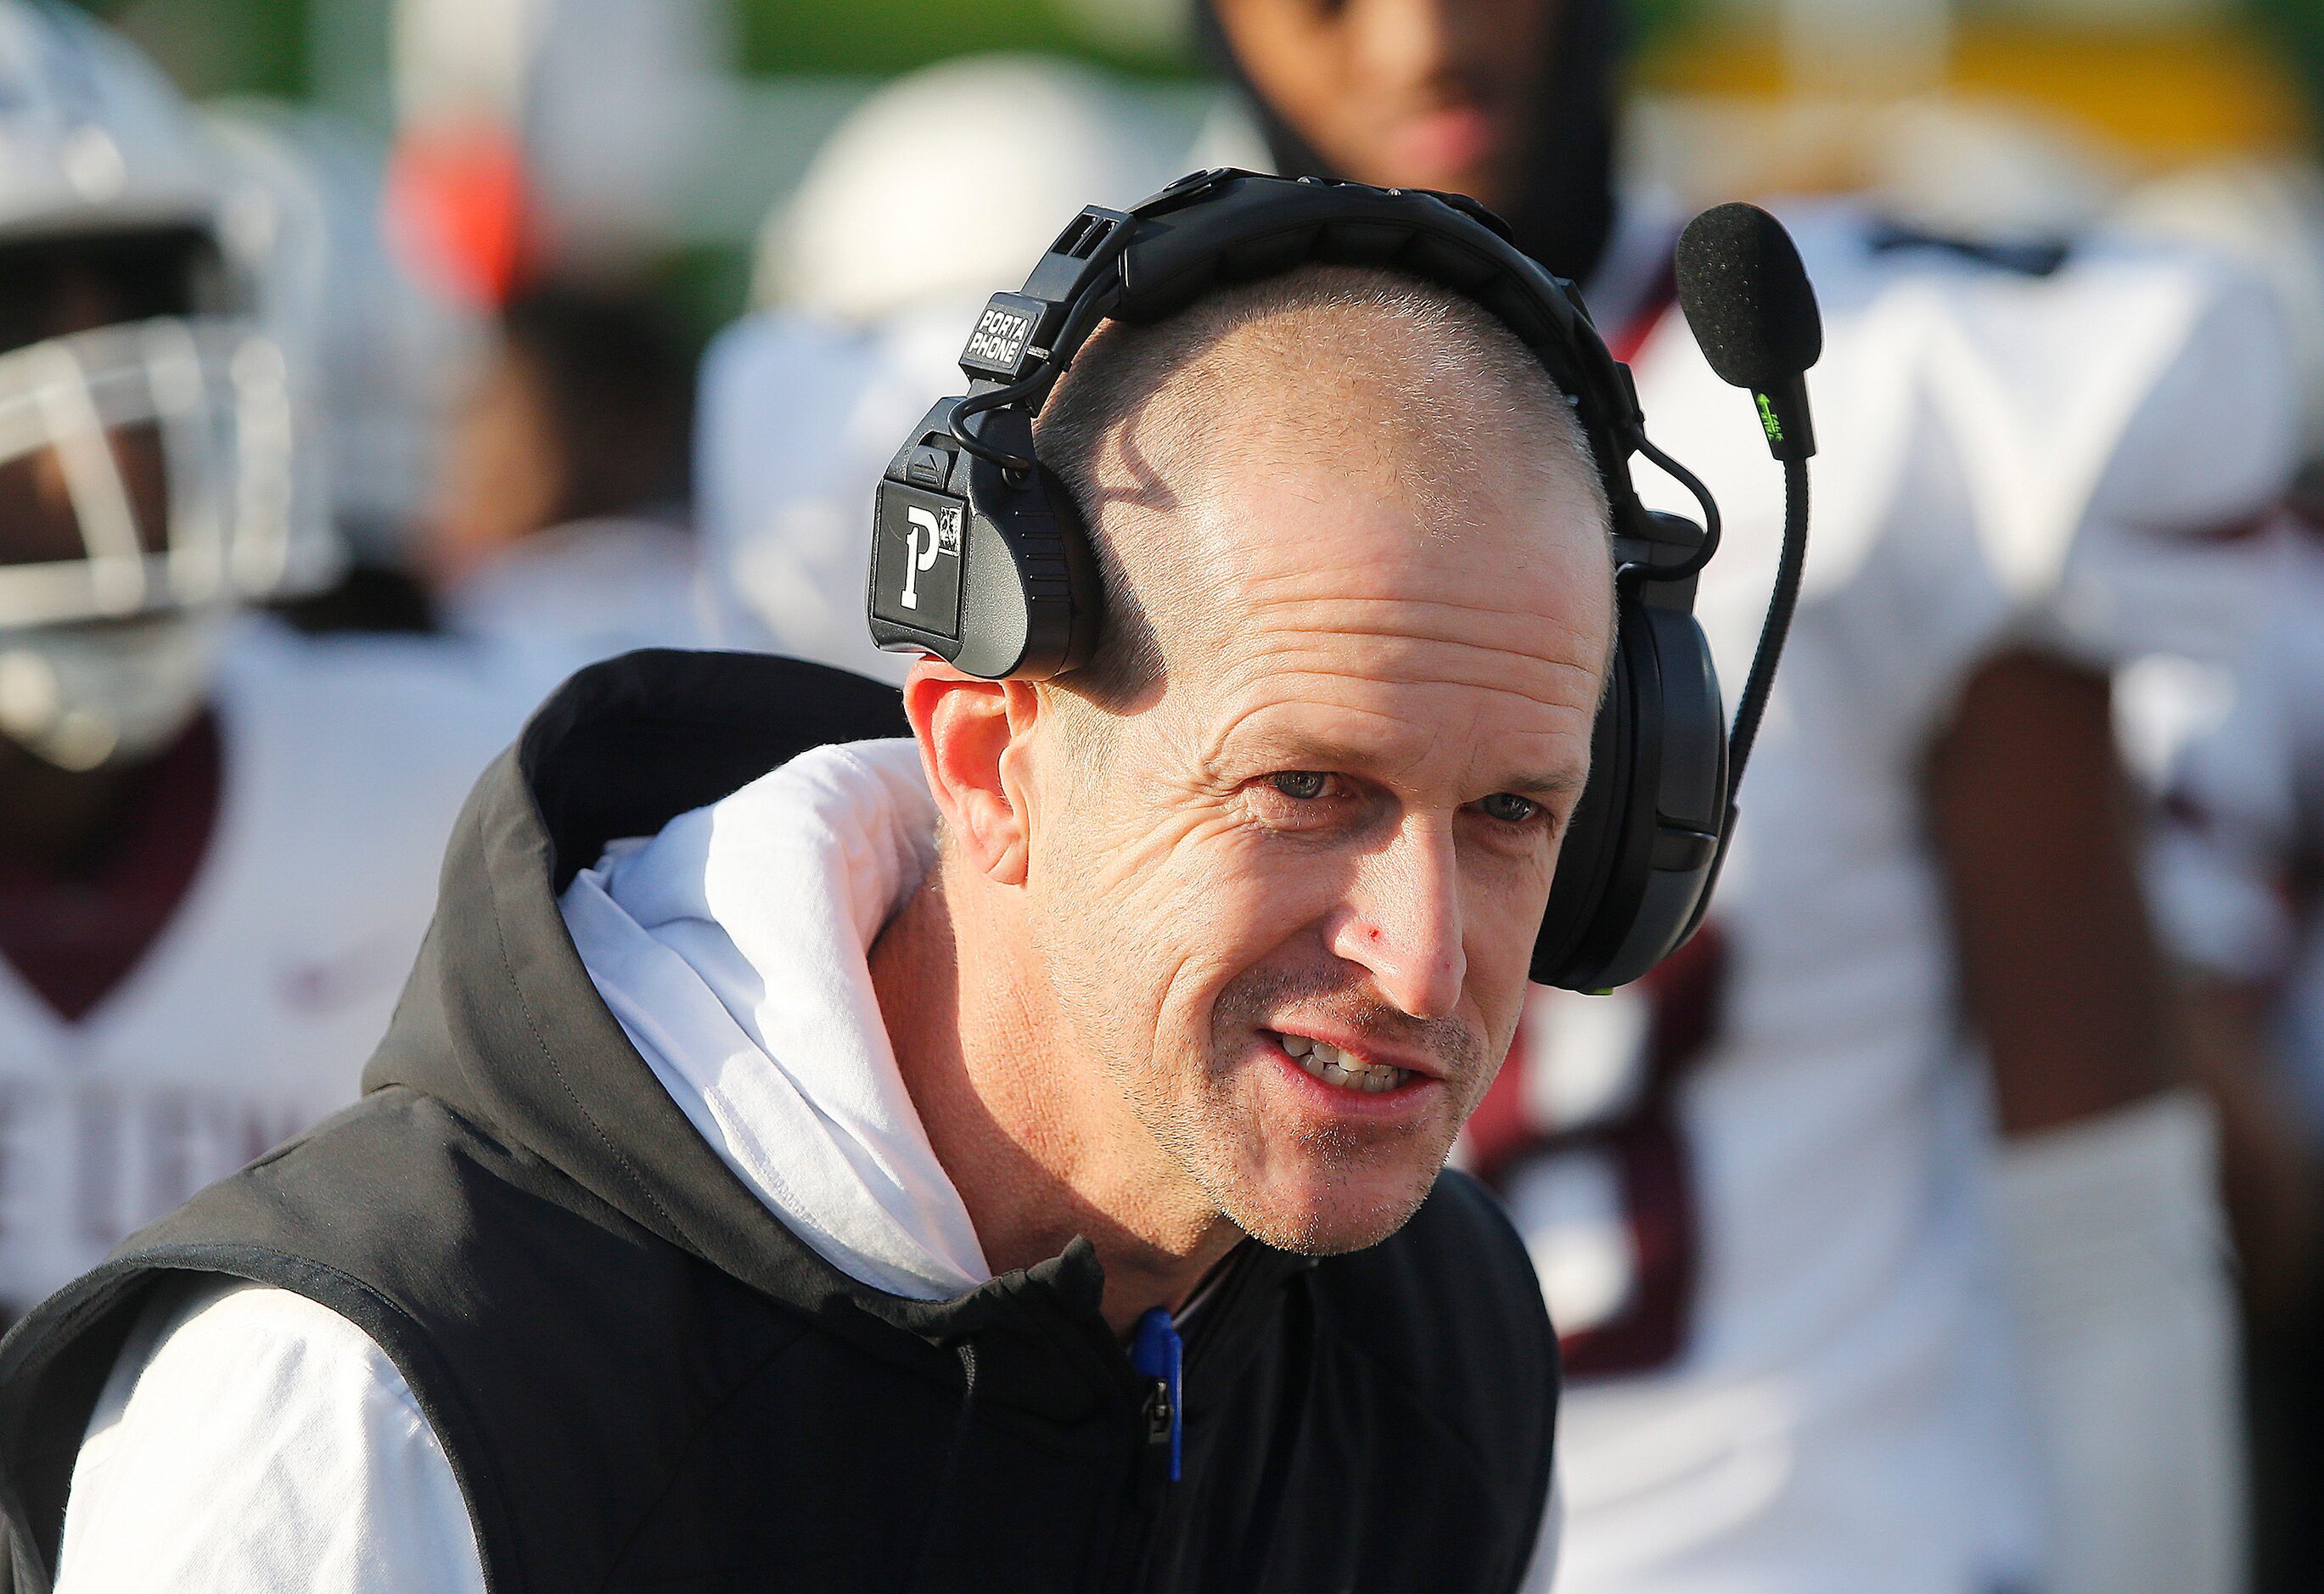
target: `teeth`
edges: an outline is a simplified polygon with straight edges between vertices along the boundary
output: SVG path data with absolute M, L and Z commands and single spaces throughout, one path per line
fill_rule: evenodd
M 1327 1044 L 1307 1037 L 1286 1033 L 1278 1037 L 1283 1048 L 1310 1073 L 1330 1084 L 1367 1093 L 1376 1093 L 1395 1088 L 1408 1077 L 1408 1071 L 1389 1065 L 1365 1063 Z

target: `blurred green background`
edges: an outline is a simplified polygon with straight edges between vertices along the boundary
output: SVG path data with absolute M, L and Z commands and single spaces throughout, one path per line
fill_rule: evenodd
M 736 60 L 752 74 L 885 76 L 968 51 L 1010 49 L 1054 51 L 1080 56 L 1140 77 L 1191 77 L 1197 66 L 1176 34 L 1171 0 L 732 0 Z M 350 66 L 363 41 L 328 38 L 327 33 L 376 31 L 376 60 L 384 56 L 386 0 L 78 0 L 132 35 L 197 97 L 242 93 L 301 98 L 332 90 L 335 71 Z M 1714 0 L 1636 0 L 1637 30 L 1650 46 L 1719 8 Z M 2275 0 L 2291 10 L 2311 10 L 2319 0 Z
M 1041 51 L 1081 58 L 1143 81 L 1164 97 L 1189 103 L 1201 71 L 1185 36 L 1190 0 L 715 0 L 737 90 L 726 147 L 746 152 L 689 175 L 684 222 L 665 237 L 660 273 L 690 318 L 706 330 L 733 315 L 744 302 L 752 239 L 770 206 L 788 191 L 825 132 L 880 78 L 951 56 L 987 50 Z M 1938 74 L 1960 93 L 2038 107 L 2121 147 L 2149 170 L 2232 151 L 2310 146 L 2324 110 L 2324 0 L 1952 0 L 1952 47 Z M 195 98 L 250 95 L 318 101 L 385 135 L 393 124 L 390 74 L 392 0 L 75 0 L 124 29 Z M 1877 50 L 1888 0 L 1809 7 L 1785 0 L 1629 0 L 1638 82 L 1677 103 L 1772 103 L 1831 87 L 1801 74 L 1798 31 L 1785 32 L 1784 16 L 1849 14 Z M 1818 181 L 1819 172 L 1792 170 L 1784 180 Z
M 1040 49 L 1076 54 L 1139 76 L 1191 76 L 1196 66 L 1174 34 L 1170 0 L 731 0 L 737 61 L 752 74 L 883 76 L 973 49 Z M 79 0 L 132 34 L 197 96 L 234 93 L 303 97 L 343 88 L 346 74 L 384 60 L 387 0 Z M 2221 0 L 2218 12 L 2247 15 L 2300 60 L 2312 85 L 2324 79 L 2324 0 Z M 1649 64 L 1658 51 L 1682 48 L 1688 33 L 1729 22 L 1750 8 L 1723 0 L 1634 0 L 1635 30 Z M 2043 6 L 2019 0 L 1985 0 L 1962 10 L 2008 18 L 2040 12 L 2070 14 L 2102 27 L 2111 16 L 2128 28 L 2179 20 L 2206 6 L 2142 0 L 2088 0 Z

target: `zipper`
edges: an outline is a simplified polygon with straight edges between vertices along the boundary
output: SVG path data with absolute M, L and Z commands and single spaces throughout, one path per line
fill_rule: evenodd
M 1178 1472 L 1170 1441 L 1170 1433 L 1176 1414 L 1165 1385 L 1157 1379 L 1151 1387 L 1141 1409 L 1146 1431 L 1140 1470 L 1142 1496 L 1150 1500 L 1157 1489 L 1177 1481 Z
M 1186 1362 L 1209 1366 L 1215 1359 L 1220 1338 L 1237 1322 L 1253 1276 L 1250 1252 L 1240 1249 L 1224 1264 L 1226 1270 L 1203 1295 L 1202 1312 L 1186 1336 L 1180 1335 L 1176 1320 L 1165 1310 L 1149 1311 L 1134 1325 L 1130 1352 L 1132 1368 L 1145 1381 L 1145 1395 L 1135 1409 L 1131 1427 L 1134 1502 L 1123 1513 L 1115 1528 L 1111 1591 L 1147 1588 L 1161 1571 L 1149 1557 L 1157 1542 L 1176 1519 L 1182 1497 L 1171 1487 L 1179 1475 L 1184 1440 Z
M 1115 1571 L 1111 1589 L 1145 1588 L 1152 1571 L 1146 1559 L 1167 1512 L 1169 1495 L 1181 1472 L 1184 1416 L 1184 1344 L 1169 1312 L 1158 1308 L 1144 1313 L 1134 1326 L 1129 1354 L 1132 1368 L 1145 1381 L 1145 1394 L 1136 1408 L 1132 1431 L 1135 1446 L 1131 1468 L 1133 1497 L 1118 1523 L 1113 1553 Z
M 1135 1326 L 1130 1359 L 1134 1368 L 1149 1381 L 1143 1408 L 1146 1460 L 1141 1471 L 1149 1479 L 1167 1470 L 1167 1481 L 1176 1484 L 1182 1475 L 1184 1344 L 1169 1313 L 1161 1307 L 1144 1313 Z

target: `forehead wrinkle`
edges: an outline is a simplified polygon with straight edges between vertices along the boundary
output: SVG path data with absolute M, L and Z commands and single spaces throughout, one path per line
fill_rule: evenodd
M 1337 757 L 1328 767 L 1342 770 L 1437 769 L 1445 762 L 1437 750 L 1451 733 L 1441 723 L 1425 723 L 1357 705 L 1333 705 L 1336 723 L 1328 733 L 1299 728 L 1278 730 L 1255 721 L 1276 718 L 1299 705 L 1278 702 L 1224 719 L 1200 748 L 1200 767 L 1213 782 L 1223 784 L 1231 742 L 1254 742 L 1259 752 L 1278 748 L 1296 754 L 1331 753 Z M 1589 749 L 1590 709 L 1536 705 L 1551 711 L 1559 723 L 1493 742 L 1468 738 L 1466 769 L 1505 756 L 1510 741 L 1543 743 L 1563 742 L 1580 752 L 1580 758 L 1561 758 L 1545 746 L 1537 760 L 1509 759 L 1511 768 L 1535 760 L 1534 771 L 1520 778 L 1520 784 L 1559 792 L 1576 790 L 1584 779 Z M 1480 788 L 1506 789 L 1497 782 L 1471 782 Z
M 1561 588 L 1555 596 L 1581 600 L 1529 604 L 1522 601 L 1495 604 L 1417 594 L 1271 593 L 1266 589 L 1297 579 L 1287 576 L 1280 582 L 1258 581 L 1234 613 L 1231 633 L 1258 646 L 1266 641 L 1317 651 L 1337 638 L 1401 643 L 1399 652 L 1439 646 L 1493 651 L 1510 658 L 1563 664 L 1601 653 L 1596 640 L 1600 625 L 1611 621 L 1613 600 L 1610 575 L 1603 586 L 1584 594 Z
M 1536 604 L 1487 602 L 1467 593 L 1446 597 L 1335 594 L 1323 597 L 1296 588 L 1315 572 L 1269 573 L 1203 607 L 1198 622 L 1207 646 L 1189 649 L 1182 677 L 1209 697 L 1239 696 L 1269 683 L 1283 688 L 1296 678 L 1333 698 L 1345 698 L 1354 683 L 1371 690 L 1474 690 L 1548 705 L 1570 697 L 1593 709 L 1601 696 L 1609 653 L 1601 638 L 1611 623 L 1612 585 L 1609 567 L 1601 587 L 1578 594 L 1558 583 Z
M 1360 509 L 1334 531 L 1315 531 L 1295 516 L 1284 526 L 1283 497 L 1319 510 L 1326 500 L 1286 486 L 1240 515 L 1223 504 L 1205 506 L 1207 539 L 1239 544 L 1231 563 L 1238 583 L 1225 599 L 1257 617 L 1308 607 L 1329 609 L 1346 628 L 1394 629 L 1391 622 L 1353 619 L 1351 611 L 1405 609 L 1419 634 L 1456 628 L 1462 615 L 1486 624 L 1498 618 L 1534 622 L 1568 607 L 1611 609 L 1613 580 L 1611 545 L 1593 522 L 1576 529 L 1559 520 L 1541 528 L 1539 537 L 1498 530 L 1534 516 L 1530 508 L 1500 514 L 1490 508 L 1413 525 L 1375 522 Z M 1391 523 L 1408 512 L 1407 505 L 1376 505 Z
M 1463 728 L 1459 733 L 1482 755 L 1490 745 L 1513 738 L 1559 738 L 1577 733 L 1586 748 L 1596 709 L 1596 686 L 1569 695 L 1545 696 L 1506 686 L 1463 683 L 1412 688 L 1418 705 L 1383 702 L 1374 696 L 1353 696 L 1299 690 L 1304 683 L 1296 677 L 1267 695 L 1235 694 L 1215 714 L 1202 739 L 1209 757 L 1216 757 L 1240 726 L 1283 716 L 1309 716 L 1343 725 L 1370 725 L 1379 735 L 1422 735 L 1435 741 L 1452 735 L 1456 723 Z M 1465 700 L 1443 701 L 1446 692 L 1461 692 Z
M 1500 649 L 1427 646 L 1429 659 L 1398 659 L 1381 665 L 1335 657 L 1327 641 L 1286 651 L 1250 645 L 1211 659 L 1201 685 L 1201 699 L 1230 723 L 1271 709 L 1303 701 L 1323 710 L 1398 717 L 1390 706 L 1401 694 L 1423 698 L 1422 706 L 1402 714 L 1437 724 L 1463 711 L 1473 719 L 1489 704 L 1559 714 L 1570 711 L 1593 716 L 1605 686 L 1602 660 L 1577 637 L 1572 653 L 1515 654 Z
M 1478 627 L 1514 623 L 1534 628 L 1570 631 L 1553 617 L 1516 602 L 1485 603 L 1410 591 L 1267 594 L 1265 586 L 1311 577 L 1285 572 L 1279 576 L 1253 577 L 1253 618 L 1277 611 L 1317 610 L 1323 613 L 1304 622 L 1291 613 L 1279 620 L 1284 631 L 1408 637 L 1414 640 L 1457 640 Z M 1443 629 L 1396 624 L 1396 619 L 1406 616 L 1421 622 L 1443 617 Z M 1604 588 L 1611 607 L 1611 576 Z
M 1353 667 L 1331 658 L 1327 647 L 1315 646 L 1263 656 L 1252 654 L 1222 663 L 1209 683 L 1231 692 L 1268 682 L 1302 678 L 1318 682 L 1356 683 L 1370 690 L 1483 690 L 1548 705 L 1562 701 L 1561 685 L 1570 677 L 1572 690 L 1594 705 L 1601 683 L 1603 661 L 1594 657 L 1523 653 L 1478 644 L 1431 641 L 1425 648 L 1452 650 L 1451 655 L 1428 668 L 1414 668 L 1415 659 L 1398 657 L 1381 667 Z

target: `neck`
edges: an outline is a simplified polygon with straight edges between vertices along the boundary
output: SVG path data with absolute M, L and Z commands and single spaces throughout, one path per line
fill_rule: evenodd
M 869 955 L 872 982 L 906 1086 L 940 1162 L 962 1196 L 989 1263 L 999 1276 L 1056 1256 L 1077 1235 L 1089 1239 L 1105 1269 L 1103 1315 L 1122 1334 L 1149 1308 L 1177 1309 L 1242 1235 L 1186 1181 L 1101 1074 L 1070 1056 L 1038 973 L 1003 955 L 961 957 L 961 944 L 1007 946 L 1008 937 L 969 935 L 956 919 L 942 862 L 883 929 Z

